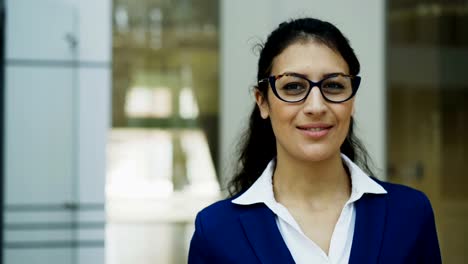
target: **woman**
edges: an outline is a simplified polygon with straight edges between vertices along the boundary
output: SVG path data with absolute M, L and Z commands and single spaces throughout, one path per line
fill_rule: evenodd
M 442 263 L 431 205 L 423 193 L 407 187 L 383 182 L 370 177 L 365 150 L 353 134 L 354 97 L 360 84 L 360 64 L 348 41 L 336 27 L 329 23 L 311 18 L 305 18 L 283 23 L 270 34 L 260 53 L 255 91 L 256 104 L 253 110 L 240 157 L 240 170 L 231 182 L 232 197 L 209 206 L 198 214 L 195 223 L 195 230 L 190 246 L 189 263 L 431 263 Z

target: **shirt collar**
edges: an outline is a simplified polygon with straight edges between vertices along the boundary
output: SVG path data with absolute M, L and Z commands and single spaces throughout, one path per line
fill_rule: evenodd
M 369 175 L 368 175 L 359 167 L 345 155 L 341 154 L 343 160 L 349 171 L 351 177 L 352 189 L 350 198 L 348 202 L 349 203 L 359 200 L 365 193 L 380 194 L 386 194 L 387 192 L 382 186 L 375 181 L 371 179 Z
M 242 205 L 246 205 L 258 203 L 264 203 L 268 205 L 271 202 L 276 202 L 273 192 L 272 178 L 275 167 L 276 161 L 274 158 L 268 164 L 266 168 L 258 179 L 254 183 L 250 188 L 241 195 L 231 202 Z
M 268 206 L 277 203 L 274 197 L 272 183 L 272 178 L 275 167 L 276 160 L 272 159 L 269 163 L 261 175 L 248 190 L 231 202 L 241 205 L 248 205 L 258 203 L 264 203 Z M 382 186 L 370 178 L 367 174 L 345 155 L 341 154 L 343 160 L 349 171 L 351 177 L 352 189 L 350 198 L 347 203 L 355 202 L 360 199 L 365 193 L 382 194 L 388 193 Z

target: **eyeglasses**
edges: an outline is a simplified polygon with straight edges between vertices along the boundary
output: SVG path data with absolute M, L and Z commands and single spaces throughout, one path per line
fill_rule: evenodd
M 334 103 L 339 103 L 344 102 L 352 98 L 356 94 L 362 77 L 337 73 L 328 75 L 323 79 L 317 82 L 314 82 L 304 77 L 303 75 L 295 73 L 286 73 L 284 74 L 276 75 L 263 79 L 258 82 L 259 86 L 269 83 L 272 88 L 274 94 L 282 101 L 293 103 L 302 101 L 306 99 L 313 87 L 317 86 L 325 100 Z

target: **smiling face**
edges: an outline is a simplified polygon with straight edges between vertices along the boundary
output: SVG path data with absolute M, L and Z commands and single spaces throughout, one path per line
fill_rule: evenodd
M 354 98 L 342 103 L 332 103 L 325 100 L 317 87 L 313 87 L 305 101 L 294 103 L 283 102 L 275 96 L 271 88 L 269 88 L 267 98 L 264 98 L 260 91 L 256 90 L 255 94 L 256 100 L 263 118 L 270 118 L 273 130 L 276 138 L 277 154 L 278 160 L 283 158 L 306 161 L 320 161 L 340 157 L 340 147 L 347 135 L 352 114 L 354 110 Z M 312 81 L 316 82 L 333 73 L 349 74 L 348 65 L 341 55 L 325 45 L 313 40 L 295 42 L 290 45 L 274 59 L 270 75 L 277 75 L 285 73 L 295 73 L 305 76 Z

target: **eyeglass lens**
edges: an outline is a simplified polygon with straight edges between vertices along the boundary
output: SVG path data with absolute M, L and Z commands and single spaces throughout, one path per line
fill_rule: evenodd
M 312 88 L 310 82 L 306 79 L 300 76 L 290 75 L 284 75 L 275 80 L 275 87 L 280 98 L 286 101 L 295 102 L 303 100 L 308 94 L 310 89 Z M 349 99 L 353 93 L 351 76 L 336 75 L 323 79 L 320 83 L 321 94 L 328 100 L 338 102 Z

